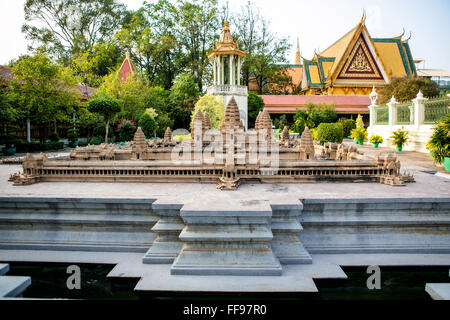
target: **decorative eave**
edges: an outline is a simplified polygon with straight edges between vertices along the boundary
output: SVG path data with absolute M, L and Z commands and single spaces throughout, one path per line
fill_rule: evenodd
M 238 56 L 245 57 L 246 56 L 246 52 L 243 51 L 238 49 L 227 47 L 229 48 L 222 47 L 219 49 L 213 49 L 207 56 L 210 60 L 215 56 L 220 55 L 224 55 L 233 54 Z
M 386 69 L 383 63 L 371 37 L 365 26 L 364 21 L 365 17 L 363 15 L 363 19 L 359 23 L 353 35 L 353 36 L 344 53 L 341 57 L 335 70 L 334 69 L 334 74 L 330 75 L 329 80 L 334 84 L 342 69 L 356 42 L 360 36 L 364 31 L 367 36 L 367 39 L 365 39 L 372 48 L 375 54 L 373 58 L 379 63 L 382 70 L 379 70 L 382 72 L 388 83 L 391 81 L 391 77 L 386 71 Z

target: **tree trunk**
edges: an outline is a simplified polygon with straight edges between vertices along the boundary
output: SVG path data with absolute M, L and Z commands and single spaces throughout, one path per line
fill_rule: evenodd
M 55 118 L 54 123 L 54 133 L 57 133 L 57 123 Z
M 109 125 L 109 121 L 110 121 L 108 117 L 107 119 L 105 131 L 106 132 L 105 135 L 105 143 L 108 143 L 108 137 Z

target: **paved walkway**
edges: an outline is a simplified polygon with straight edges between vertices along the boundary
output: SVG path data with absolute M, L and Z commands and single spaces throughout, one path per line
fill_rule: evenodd
M 380 152 L 392 152 L 396 154 L 402 165 L 405 164 L 405 165 L 418 166 L 443 173 L 450 174 L 450 172 L 446 171 L 443 165 L 435 165 L 433 159 L 429 153 L 425 153 L 412 151 L 405 151 L 397 152 L 394 148 L 382 147 L 374 148 L 371 143 L 366 143 L 360 147 L 360 145 L 356 146 L 366 154 L 370 156 L 374 156 Z M 344 139 L 344 143 L 356 145 L 349 139 Z
M 67 147 L 63 149 L 55 151 L 50 151 L 42 152 L 46 154 L 48 158 L 53 160 L 58 159 L 69 159 L 70 155 L 70 153 L 75 149 Z M 17 153 L 14 155 L 10 156 L 6 156 L 1 153 L 0 154 L 0 164 L 21 164 L 27 153 Z M 36 153 L 31 153 L 34 154 L 40 154 L 40 152 L 34 152 Z

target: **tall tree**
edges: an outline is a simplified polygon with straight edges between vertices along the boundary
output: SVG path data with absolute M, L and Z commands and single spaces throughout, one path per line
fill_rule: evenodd
M 144 73 L 152 84 L 164 87 L 166 89 L 170 89 L 176 76 L 182 68 L 181 60 L 181 45 L 179 39 L 177 39 L 175 30 L 178 22 L 178 15 L 176 7 L 166 0 L 159 0 L 155 3 L 147 3 L 134 14 L 131 20 L 116 36 L 121 46 L 130 52 L 133 59 Z
M 272 32 L 269 21 L 262 17 L 257 7 L 249 1 L 246 5 L 242 6 L 240 12 L 231 17 L 237 31 L 236 35 L 240 49 L 246 51 L 247 55 L 241 70 L 243 78 L 244 84 L 248 86 L 250 77 L 255 77 L 259 90 L 260 95 L 265 92 L 265 84 L 270 83 L 275 91 L 284 92 L 286 88 L 291 82 L 290 76 L 285 72 L 277 64 L 287 62 L 286 55 L 291 46 L 287 38 L 280 38 Z
M 103 77 L 107 75 L 114 70 L 118 68 L 123 60 L 123 52 L 115 41 L 107 41 L 105 42 L 99 42 L 90 49 L 84 52 L 77 54 L 77 56 L 73 58 L 70 65 L 75 74 L 79 77 L 82 84 L 93 87 L 97 87 L 102 83 Z
M 123 20 L 126 16 L 125 6 L 116 0 L 27 0 L 24 5 L 24 10 L 26 23 L 22 27 L 22 31 L 26 34 L 26 38 L 30 40 L 39 47 L 44 47 L 48 53 L 60 58 L 64 58 L 67 63 L 70 55 L 85 51 L 90 48 L 99 41 L 108 39 L 120 27 Z
M 190 71 L 193 75 L 196 82 L 201 92 L 204 85 L 211 79 L 211 67 L 206 54 L 214 46 L 214 42 L 217 33 L 220 28 L 220 22 L 218 18 L 219 13 L 217 0 L 193 0 L 189 1 L 183 0 L 178 1 L 179 21 L 178 37 L 181 41 L 185 55 L 183 64 L 186 66 L 186 71 Z

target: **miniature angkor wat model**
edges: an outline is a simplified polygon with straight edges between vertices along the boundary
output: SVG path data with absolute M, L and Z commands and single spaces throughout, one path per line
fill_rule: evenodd
M 292 137 L 285 128 L 278 142 L 272 135 L 272 121 L 267 111 L 260 112 L 256 120 L 255 129 L 246 131 L 239 115 L 239 110 L 233 98 L 226 107 L 225 116 L 219 130 L 210 129 L 211 125 L 209 115 L 199 110 L 195 115 L 192 132 L 192 139 L 181 142 L 173 140 L 171 131 L 168 127 L 163 139 L 146 140 L 142 129 L 138 128 L 132 141 L 123 146 L 115 144 L 89 145 L 85 147 L 77 147 L 70 155 L 71 160 L 48 160 L 44 154 L 36 155 L 28 154 L 23 162 L 23 173 L 13 174 L 10 179 L 17 185 L 29 184 L 42 181 L 125 182 L 216 182 L 219 189 L 235 189 L 241 183 L 246 181 L 268 183 L 327 181 L 374 181 L 394 185 L 402 185 L 413 180 L 411 176 L 400 174 L 400 164 L 394 154 L 384 154 L 371 158 L 358 151 L 355 146 L 343 144 L 327 143 L 323 146 L 314 143 L 308 128 L 302 133 L 301 138 Z

